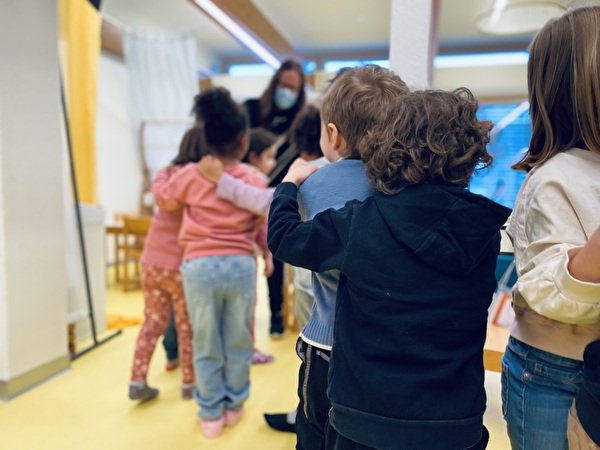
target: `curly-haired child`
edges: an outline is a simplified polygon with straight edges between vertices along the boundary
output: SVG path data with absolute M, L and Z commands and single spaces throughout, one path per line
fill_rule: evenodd
M 487 326 L 487 312 L 496 286 L 495 269 L 500 241 L 500 230 L 511 210 L 466 189 L 475 169 L 489 165 L 492 159 L 486 149 L 492 123 L 476 119 L 477 103 L 468 89 L 453 92 L 421 91 L 399 96 L 395 108 L 385 121 L 370 129 L 358 146 L 368 177 L 376 191 L 364 201 L 349 202 L 342 210 L 329 209 L 303 223 L 298 212 L 297 187 L 311 171 L 303 166 L 289 172 L 275 192 L 269 218 L 269 246 L 276 258 L 315 271 L 337 269 L 341 272 L 336 303 L 334 337 L 327 393 L 332 406 L 328 419 L 326 449 L 380 449 L 433 450 L 484 449 L 489 436 L 483 424 L 485 405 L 483 350 Z

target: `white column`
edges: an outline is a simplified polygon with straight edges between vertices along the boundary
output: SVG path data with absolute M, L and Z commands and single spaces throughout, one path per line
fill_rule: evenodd
M 390 68 L 400 76 L 408 85 L 411 89 L 422 89 L 429 88 L 433 82 L 433 72 L 432 61 L 437 52 L 437 27 L 439 8 L 439 0 L 392 0 L 390 44 Z
M 65 250 L 65 202 L 63 184 L 66 153 L 61 134 L 57 29 L 57 1 L 3 1 L 0 16 L 0 319 L 0 397 L 10 397 L 69 366 L 66 319 L 67 307 L 67 284 Z

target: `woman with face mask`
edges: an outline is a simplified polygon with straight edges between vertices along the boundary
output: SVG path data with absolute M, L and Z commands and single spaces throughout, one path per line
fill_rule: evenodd
M 292 60 L 285 60 L 274 75 L 260 98 L 250 99 L 244 103 L 249 115 L 251 128 L 262 127 L 276 135 L 281 137 L 278 147 L 277 158 L 279 159 L 288 147 L 287 134 L 295 117 L 305 104 L 306 100 L 305 91 L 305 77 L 300 63 Z M 273 172 L 279 172 L 282 176 L 273 178 L 274 173 L 271 174 L 272 186 L 278 184 L 285 174 L 286 170 L 280 170 L 276 167 Z
M 297 150 L 289 145 L 288 133 L 294 119 L 306 103 L 305 86 L 305 77 L 302 67 L 298 62 L 291 60 L 285 60 L 273 76 L 269 84 L 260 98 L 247 100 L 244 104 L 248 112 L 251 128 L 262 127 L 280 137 L 276 143 L 277 151 L 277 164 L 269 176 L 270 186 L 275 188 L 286 174 L 290 165 L 298 156 Z M 271 315 L 270 332 L 271 338 L 280 338 L 285 333 L 281 313 L 283 298 L 283 263 L 274 260 L 274 272 L 268 279 L 270 307 Z

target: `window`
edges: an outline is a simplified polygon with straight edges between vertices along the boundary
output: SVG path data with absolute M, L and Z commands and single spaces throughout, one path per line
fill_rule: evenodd
M 233 64 L 229 66 L 228 71 L 228 75 L 232 77 L 241 76 L 267 76 L 271 77 L 275 72 L 273 68 L 267 64 L 261 64 Z
M 496 130 L 492 134 L 497 133 L 488 146 L 488 151 L 494 158 L 492 167 L 477 172 L 473 177 L 469 187 L 471 191 L 485 196 L 509 208 L 513 208 L 517 193 L 526 175 L 525 173 L 511 169 L 511 165 L 521 159 L 528 147 L 531 136 L 531 124 L 526 103 L 519 104 L 514 103 L 510 104 L 482 104 L 479 110 L 478 117 L 483 120 L 489 120 L 493 122 Z

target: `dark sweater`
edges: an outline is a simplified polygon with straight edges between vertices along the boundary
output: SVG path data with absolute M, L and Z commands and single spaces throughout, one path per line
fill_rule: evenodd
M 582 426 L 588 435 L 594 442 L 595 444 L 600 446 L 600 339 L 588 344 L 584 351 L 584 381 L 576 396 L 576 403 L 577 413 Z
M 500 239 L 499 231 L 511 210 L 463 189 L 426 184 L 407 187 L 399 193 L 391 196 L 378 192 L 363 202 L 349 202 L 341 211 L 326 210 L 311 221 L 301 222 L 297 209 L 297 188 L 291 183 L 283 183 L 276 189 L 269 217 L 269 246 L 275 257 L 291 264 L 315 271 L 339 269 L 341 274 L 336 303 L 333 350 L 329 376 L 328 395 L 332 403 L 330 422 L 339 433 L 361 444 L 380 449 L 447 450 L 468 448 L 480 440 L 486 401 L 484 386 L 483 350 L 487 326 L 487 312 L 496 285 L 495 268 Z

